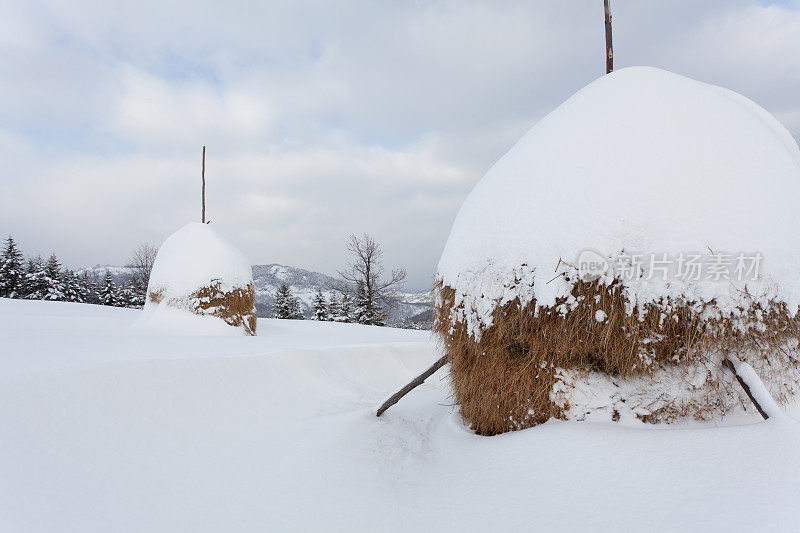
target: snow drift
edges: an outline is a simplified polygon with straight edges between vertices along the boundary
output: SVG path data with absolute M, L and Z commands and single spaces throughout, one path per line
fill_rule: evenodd
M 234 331 L 219 322 L 238 328 L 247 334 L 254 335 L 256 326 L 255 297 L 250 263 L 242 253 L 206 224 L 190 223 L 169 237 L 161 246 L 155 260 L 149 282 L 146 302 L 140 324 L 163 329 L 165 322 L 178 328 L 192 331 L 194 326 L 206 332 L 220 333 Z M 195 315 L 194 321 L 187 312 Z
M 621 69 L 588 85 L 535 125 L 477 184 L 458 213 L 438 266 L 437 328 L 449 349 L 457 395 L 461 380 L 462 392 L 462 410 L 469 419 L 494 419 L 491 432 L 524 427 L 554 416 L 587 416 L 594 408 L 569 395 L 570 385 L 597 378 L 586 373 L 599 370 L 605 385 L 592 388 L 615 418 L 623 411 L 654 420 L 721 415 L 737 405 L 736 398 L 718 391 L 728 381 L 716 372 L 722 351 L 735 349 L 758 370 L 768 367 L 774 393 L 785 397 L 795 390 L 797 323 L 795 317 L 800 301 L 800 239 L 795 199 L 800 196 L 800 152 L 790 134 L 767 111 L 736 93 L 651 67 Z M 619 399 L 624 403 L 633 392 L 647 392 L 637 405 L 616 405 L 611 393 L 621 396 L 609 376 L 643 380 Z M 511 383 L 524 383 L 517 397 L 500 401 Z M 497 373 L 495 386 L 486 383 L 489 373 Z M 656 386 L 653 375 L 665 381 Z M 691 365 L 693 378 L 684 374 Z

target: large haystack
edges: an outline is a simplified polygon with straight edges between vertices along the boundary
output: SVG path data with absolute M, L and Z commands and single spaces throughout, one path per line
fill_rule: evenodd
M 159 249 L 151 274 L 143 314 L 147 321 L 171 320 L 175 315 L 172 311 L 176 310 L 207 317 L 212 317 L 249 335 L 255 335 L 256 327 L 255 295 L 251 267 L 243 254 L 206 224 L 190 223 L 169 237 Z M 197 322 L 201 329 L 217 332 L 226 330 L 214 321 Z
M 800 219 L 795 199 L 800 198 L 800 152 L 790 134 L 765 110 L 736 93 L 656 69 L 642 67 L 619 70 L 588 85 L 533 127 L 478 183 L 459 212 L 439 264 L 434 326 L 447 351 L 456 401 L 467 421 L 480 433 L 492 434 L 531 426 L 551 418 L 667 422 L 748 416 L 752 408 L 720 362 L 727 352 L 753 365 L 779 402 L 790 401 L 798 389 L 798 347 L 800 287 Z

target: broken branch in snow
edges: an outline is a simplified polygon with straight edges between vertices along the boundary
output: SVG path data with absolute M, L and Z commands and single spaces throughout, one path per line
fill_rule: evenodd
M 752 393 L 750 387 L 738 372 L 736 367 L 732 361 L 726 356 L 723 360 L 723 365 L 731 371 L 737 380 L 764 420 L 768 420 L 769 416 L 756 399 Z
M 384 402 L 377 410 L 376 416 L 380 417 L 388 408 L 395 404 L 404 396 L 412 390 L 423 383 L 426 379 L 436 372 L 440 368 L 446 364 L 447 360 L 447 356 L 445 355 L 438 360 L 428 369 L 413 380 Z

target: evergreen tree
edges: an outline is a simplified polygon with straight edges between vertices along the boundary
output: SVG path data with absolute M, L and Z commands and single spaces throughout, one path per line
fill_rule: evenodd
M 99 295 L 98 286 L 96 279 L 90 276 L 89 273 L 85 271 L 78 279 L 79 289 L 81 301 L 86 303 L 97 304 L 101 303 Z
M 143 307 L 146 300 L 147 286 L 147 281 L 150 279 L 138 274 L 131 276 L 127 287 L 130 291 L 130 306 L 139 308 Z
M 300 301 L 292 295 L 292 291 L 286 283 L 282 283 L 275 293 L 275 303 L 272 304 L 272 318 L 287 318 L 295 320 L 303 320 L 303 313 L 300 307 Z
M 130 307 L 132 301 L 133 295 L 128 285 L 123 285 L 117 292 L 117 300 L 115 305 L 119 307 Z
M 337 298 L 335 291 L 330 297 L 327 309 L 328 320 L 335 321 L 339 321 L 341 313 L 341 307 Z
M 354 307 L 355 309 L 355 321 L 362 324 L 371 325 L 383 325 L 382 317 L 383 313 L 378 303 L 375 299 L 369 297 L 365 288 L 365 284 L 361 282 L 357 282 L 356 287 L 356 294 Z
M 24 257 L 13 238 L 9 236 L 5 243 L 0 259 L 0 297 L 15 298 L 21 298 L 25 276 L 24 267 Z
M 339 322 L 349 323 L 355 321 L 356 313 L 352 299 L 348 292 L 343 292 L 342 297 L 340 305 Z
M 43 299 L 48 294 L 49 286 L 47 275 L 44 264 L 40 256 L 33 258 L 29 258 L 25 278 L 23 284 L 23 293 L 25 299 L 39 300 Z
M 144 306 L 144 294 L 136 290 L 134 281 L 129 281 L 118 294 L 118 300 L 117 305 L 121 307 L 140 308 Z
M 62 279 L 61 266 L 55 254 L 53 253 L 44 265 L 44 269 L 46 289 L 42 299 L 54 301 L 65 301 L 64 286 Z
M 325 297 L 319 288 L 312 302 L 313 315 L 313 319 L 319 321 L 325 321 L 329 320 L 327 304 Z
M 80 280 L 71 270 L 65 270 L 62 277 L 62 281 L 64 288 L 64 300 L 70 302 L 75 302 L 82 303 L 84 302 Z
M 143 290 L 135 278 L 127 285 L 126 289 L 127 293 L 128 307 L 138 308 L 142 308 L 144 305 L 146 297 L 146 286 Z
M 289 301 L 289 312 L 290 316 L 288 318 L 296 320 L 303 320 L 304 318 L 301 307 L 299 299 L 295 297 L 291 297 Z
M 273 318 L 284 319 L 288 319 L 293 318 L 293 304 L 294 298 L 287 283 L 282 283 L 277 289 L 273 306 Z
M 116 288 L 112 277 L 110 271 L 107 270 L 103 285 L 99 295 L 101 305 L 114 306 L 118 305 L 119 298 L 118 297 Z

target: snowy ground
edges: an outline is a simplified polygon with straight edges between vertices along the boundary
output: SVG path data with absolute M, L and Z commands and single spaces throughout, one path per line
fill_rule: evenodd
M 378 420 L 371 408 L 439 356 L 427 333 L 343 324 L 260 320 L 258 338 L 157 335 L 129 329 L 138 312 L 85 305 L 0 299 L 0 531 L 50 531 L 501 530 L 798 530 L 800 526 L 800 426 L 791 419 L 727 428 L 659 430 L 573 422 L 552 422 L 536 428 L 495 437 L 478 437 L 467 430 L 450 404 L 443 370 Z

